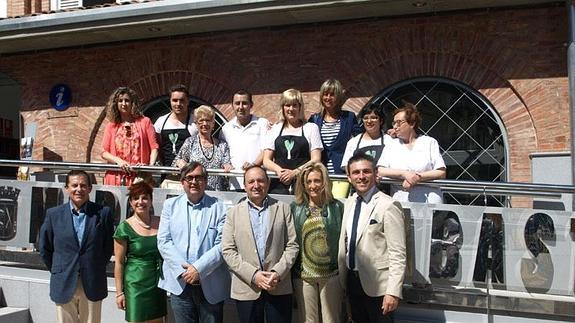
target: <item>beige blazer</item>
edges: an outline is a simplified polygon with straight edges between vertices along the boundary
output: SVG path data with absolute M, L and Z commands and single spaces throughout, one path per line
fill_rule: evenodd
M 257 270 L 274 271 L 280 275 L 281 282 L 269 294 L 280 295 L 292 293 L 292 288 L 290 270 L 295 261 L 299 248 L 297 243 L 295 230 L 289 205 L 269 197 L 269 217 L 268 228 L 263 268 L 260 268 L 257 249 L 250 222 L 247 200 L 243 201 L 229 210 L 227 214 L 222 235 L 222 252 L 224 259 L 232 273 L 231 292 L 231 298 L 238 300 L 256 300 L 262 291 L 251 283 L 253 276 Z
M 390 196 L 378 191 L 374 194 L 369 202 L 362 210 L 362 216 L 367 214 L 369 219 L 363 228 L 358 228 L 356 251 L 356 268 L 359 272 L 361 284 L 366 294 L 372 297 L 382 296 L 388 294 L 401 298 L 403 281 L 406 268 L 406 243 L 404 214 L 400 203 L 393 200 Z M 346 260 L 347 248 L 346 242 L 348 238 L 346 230 L 348 221 L 352 222 L 357 192 L 352 197 L 348 198 L 345 204 L 340 237 L 338 261 L 340 282 L 343 288 L 347 288 L 347 273 L 348 269 Z

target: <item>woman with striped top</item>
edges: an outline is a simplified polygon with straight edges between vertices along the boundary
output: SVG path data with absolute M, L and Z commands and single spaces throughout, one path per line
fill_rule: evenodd
M 321 112 L 311 115 L 309 122 L 315 123 L 319 128 L 324 149 L 322 152 L 322 162 L 327 168 L 329 174 L 344 174 L 340 167 L 347 143 L 352 137 L 362 132 L 362 128 L 358 123 L 355 114 L 350 111 L 345 111 L 341 109 L 345 100 L 344 89 L 339 81 L 334 79 L 328 79 L 322 84 L 319 95 L 321 107 Z

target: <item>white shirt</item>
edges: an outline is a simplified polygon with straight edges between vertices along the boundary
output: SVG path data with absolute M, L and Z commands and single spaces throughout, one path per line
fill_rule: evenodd
M 268 139 L 266 142 L 264 149 L 269 149 L 275 151 L 275 141 L 281 131 L 283 135 L 288 135 L 301 136 L 302 131 L 302 127 L 294 128 L 284 128 L 282 132 L 283 122 L 279 122 L 274 125 L 270 130 L 267 135 Z M 307 140 L 310 147 L 310 152 L 316 149 L 323 150 L 323 145 L 321 139 L 320 132 L 318 126 L 314 123 L 308 123 L 303 124 L 303 132 L 304 136 Z
M 344 154 L 342 158 L 342 162 L 340 166 L 342 169 L 346 169 L 347 163 L 354 153 L 356 149 L 357 149 L 369 146 L 377 146 L 381 145 L 381 137 L 376 139 L 365 139 L 361 140 L 363 133 L 355 136 L 348 141 Z M 390 136 L 384 133 L 383 138 L 383 142 L 385 146 L 386 146 L 394 139 Z M 359 146 L 357 145 L 359 141 Z
M 394 169 L 408 170 L 416 172 L 420 172 L 445 168 L 445 164 L 440 152 L 438 142 L 432 137 L 421 135 L 416 140 L 411 150 L 397 138 L 391 140 L 389 144 L 386 144 L 381 157 L 376 166 Z M 391 190 L 394 199 L 398 201 L 403 201 L 427 203 L 442 203 L 442 193 L 440 188 L 417 185 L 409 191 L 404 191 L 400 185 L 392 185 Z
M 242 170 L 243 163 L 253 163 L 263 149 L 269 123 L 267 119 L 257 117 L 252 115 L 250 122 L 246 126 L 242 126 L 235 117 L 224 125 L 220 133 L 220 139 L 225 140 L 228 144 L 230 152 L 231 162 L 235 170 Z M 243 175 L 236 177 L 229 177 L 231 189 L 243 189 Z
M 358 238 L 363 229 L 368 223 L 370 215 L 363 211 L 371 201 L 373 196 L 378 190 L 376 186 L 373 186 L 363 197 L 357 228 L 356 239 L 355 243 L 357 244 Z M 354 214 L 356 203 L 354 203 L 353 208 L 350 213 L 345 224 L 346 232 L 346 242 L 347 246 L 346 250 L 346 263 L 349 269 L 349 250 L 350 243 L 353 223 Z M 351 198 L 357 201 L 358 193 L 354 193 Z M 358 252 L 356 247 L 355 260 L 356 266 L 358 262 L 357 256 Z
M 156 133 L 160 134 L 162 129 L 167 130 L 178 129 L 183 128 L 183 123 L 180 122 L 174 123 L 174 120 L 165 120 L 170 116 L 170 112 L 158 118 L 154 124 L 154 128 Z M 190 119 L 187 127 L 189 132 L 191 136 L 195 136 L 198 132 L 196 125 L 194 122 L 193 114 L 190 115 Z

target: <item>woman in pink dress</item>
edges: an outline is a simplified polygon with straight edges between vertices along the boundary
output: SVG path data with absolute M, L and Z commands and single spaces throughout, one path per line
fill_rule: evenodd
M 108 162 L 121 166 L 122 171 L 107 171 L 104 178 L 104 185 L 123 185 L 130 186 L 138 174 L 133 171 L 131 166 L 150 165 L 155 164 L 158 154 L 158 145 L 153 125 L 150 119 L 142 115 L 138 102 L 139 100 L 136 94 L 132 89 L 125 87 L 120 87 L 115 90 L 109 98 L 106 107 L 107 118 L 109 122 L 106 127 L 104 133 L 102 158 Z

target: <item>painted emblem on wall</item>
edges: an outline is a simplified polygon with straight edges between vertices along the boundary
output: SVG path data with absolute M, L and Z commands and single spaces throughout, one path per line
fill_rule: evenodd
M 71 90 L 67 85 L 63 84 L 58 84 L 51 89 L 49 98 L 51 106 L 55 109 L 59 111 L 64 111 L 69 107 L 71 100 Z
M 18 197 L 20 193 L 20 189 L 15 188 L 11 187 L 4 186 L 0 188 L 0 240 L 5 241 L 13 239 L 16 235 L 17 219 L 18 201 Z

